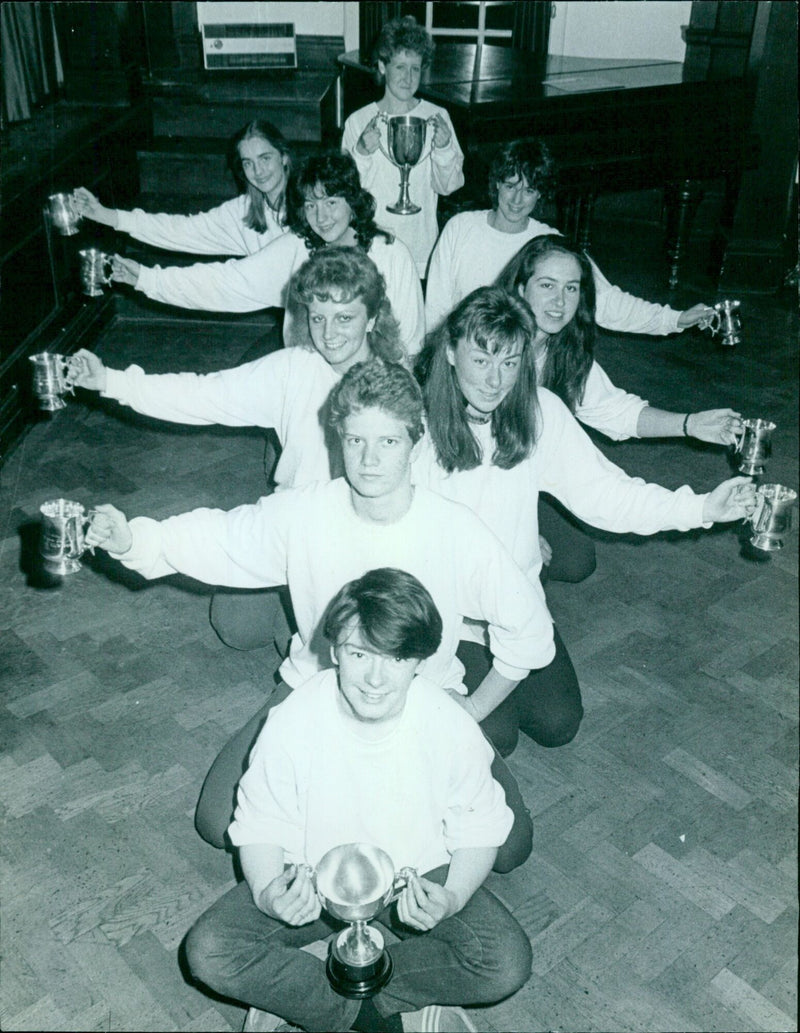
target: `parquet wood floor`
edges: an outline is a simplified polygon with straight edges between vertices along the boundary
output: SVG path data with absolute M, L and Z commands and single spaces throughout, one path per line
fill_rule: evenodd
M 797 921 L 797 533 L 782 552 L 757 559 L 742 549 L 740 527 L 643 539 L 597 534 L 598 570 L 585 584 L 548 586 L 549 601 L 582 681 L 587 717 L 574 743 L 550 752 L 523 741 L 510 761 L 535 819 L 535 852 L 523 868 L 491 882 L 529 933 L 535 954 L 532 978 L 514 998 L 473 1015 L 482 1031 L 780 1031 L 796 1029 Z M 209 590 L 179 578 L 144 584 L 98 555 L 62 584 L 46 584 L 34 569 L 38 505 L 61 494 L 90 505 L 111 500 L 127 513 L 161 516 L 206 504 L 228 507 L 259 496 L 263 485 L 263 438 L 258 432 L 168 427 L 82 398 L 32 429 L 4 465 L 0 487 L 0 654 L 2 954 L 0 1024 L 4 1030 L 238 1030 L 244 1011 L 192 987 L 185 979 L 179 944 L 194 918 L 235 879 L 231 858 L 205 845 L 194 832 L 191 815 L 203 775 L 224 740 L 259 706 L 276 658 L 230 651 L 217 640 L 207 621 Z M 697 332 L 666 340 L 603 335 L 600 355 L 612 379 L 666 407 L 683 410 L 728 405 L 778 422 L 769 477 L 797 488 L 797 316 L 784 299 L 743 299 L 745 341 L 726 352 Z M 222 368 L 268 347 L 274 336 L 262 317 L 223 323 L 190 320 L 121 300 L 118 316 L 97 346 L 110 366 L 138 362 L 150 371 Z M 630 473 L 673 486 L 711 487 L 729 473 L 728 457 L 718 449 L 671 441 L 601 446 Z M 615 281 L 658 298 L 656 276 L 628 250 L 597 258 Z

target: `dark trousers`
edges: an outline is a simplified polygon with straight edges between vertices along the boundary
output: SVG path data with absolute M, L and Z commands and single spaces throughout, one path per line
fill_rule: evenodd
M 515 749 L 520 729 L 541 746 L 558 747 L 570 742 L 576 735 L 583 716 L 583 710 L 579 686 L 574 668 L 558 631 L 554 628 L 556 655 L 547 667 L 532 671 L 514 690 L 481 724 L 482 729 L 500 755 L 506 757 Z M 491 667 L 492 656 L 488 648 L 476 643 L 462 641 L 456 654 L 466 669 L 464 681 L 470 694 L 475 691 Z
M 538 514 L 539 532 L 548 542 L 552 550 L 552 560 L 543 570 L 543 581 L 550 580 L 576 583 L 583 580 L 592 574 L 596 567 L 596 550 L 593 542 L 580 528 L 576 520 L 550 496 L 543 492 L 539 499 Z
M 247 883 L 240 883 L 217 901 L 198 920 L 186 938 L 186 956 L 193 976 L 216 992 L 256 1008 L 273 1013 L 309 1031 L 349 1031 L 359 1011 L 360 1002 L 339 996 L 329 985 L 322 960 L 300 949 L 340 928 L 324 911 L 318 920 L 301 927 L 289 927 L 257 910 Z M 510 913 L 491 892 L 481 886 L 461 911 L 422 934 L 399 923 L 394 904 L 383 910 L 376 920 L 401 940 L 390 947 L 394 970 L 391 981 L 371 1001 L 383 1016 L 416 1010 L 429 1004 L 472 1005 L 493 1003 L 519 990 L 530 974 L 532 955 L 528 938 Z M 440 884 L 446 880 L 446 866 L 425 875 Z

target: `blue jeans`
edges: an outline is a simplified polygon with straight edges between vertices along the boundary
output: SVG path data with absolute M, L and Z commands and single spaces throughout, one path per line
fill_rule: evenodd
M 257 910 L 247 883 L 240 883 L 217 901 L 197 921 L 186 938 L 186 956 L 194 978 L 220 994 L 274 1014 L 309 1031 L 348 1031 L 359 1012 L 360 1002 L 341 997 L 329 986 L 323 961 L 299 949 L 343 927 L 324 912 L 317 921 L 301 927 L 289 927 Z M 402 941 L 389 947 L 395 970 L 389 983 L 371 1000 L 383 1016 L 416 1010 L 429 1004 L 470 1005 L 494 1003 L 517 991 L 530 975 L 532 955 L 529 939 L 510 913 L 491 892 L 481 886 L 462 910 L 424 934 L 410 929 L 398 921 L 394 904 L 383 910 L 376 921 L 393 932 Z M 443 884 L 448 869 L 442 866 L 425 877 Z
M 262 708 L 223 747 L 206 775 L 195 812 L 195 827 L 205 841 L 220 849 L 227 845 L 226 833 L 233 816 L 237 785 L 246 768 L 250 751 L 258 735 L 270 709 L 287 697 L 291 690 L 282 682 Z M 532 849 L 532 821 L 513 775 L 495 748 L 495 754 L 491 769 L 493 776 L 505 791 L 506 801 L 514 816 L 514 823 L 505 842 L 498 851 L 493 871 L 504 873 L 512 870 L 526 861 Z

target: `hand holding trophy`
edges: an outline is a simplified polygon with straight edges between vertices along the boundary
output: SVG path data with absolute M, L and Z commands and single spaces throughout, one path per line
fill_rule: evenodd
M 405 215 L 416 214 L 422 209 L 412 202 L 409 195 L 409 176 L 411 168 L 422 161 L 426 135 L 426 127 L 431 120 L 408 115 L 392 116 L 385 115 L 378 116 L 387 123 L 387 143 L 388 151 L 381 146 L 381 150 L 388 159 L 401 170 L 400 190 L 397 202 L 393 205 L 387 205 L 387 210 L 395 214 Z

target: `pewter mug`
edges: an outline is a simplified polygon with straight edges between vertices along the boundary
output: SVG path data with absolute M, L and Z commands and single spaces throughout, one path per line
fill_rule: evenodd
M 39 402 L 39 408 L 45 411 L 55 411 L 65 408 L 66 404 L 62 396 L 67 392 L 74 393 L 74 387 L 71 377 L 71 364 L 62 354 L 42 352 L 29 356 L 30 360 L 34 365 L 33 378 L 33 390 Z
M 339 995 L 353 999 L 362 999 L 376 994 L 391 979 L 393 964 L 380 931 L 368 925 L 368 920 L 374 917 L 396 897 L 414 873 L 413 869 L 405 868 L 395 875 L 393 862 L 386 852 L 375 846 L 363 843 L 349 843 L 331 849 L 321 859 L 314 874 L 314 881 L 321 904 L 333 916 L 351 924 L 332 941 L 326 968 L 329 981 Z
M 712 335 L 721 334 L 721 343 L 725 346 L 733 346 L 741 342 L 741 321 L 739 313 L 740 304 L 739 300 L 723 300 L 714 305 L 715 313 L 709 323 Z
M 756 508 L 753 513 L 747 520 L 752 523 L 753 532 L 749 542 L 756 548 L 767 551 L 776 551 L 784 547 L 784 537 L 791 528 L 792 511 L 797 495 L 795 491 L 779 484 L 765 484 L 758 487 Z
M 91 514 L 87 515 L 81 503 L 61 498 L 43 503 L 40 507 L 42 518 L 42 528 L 40 549 L 44 568 L 48 573 L 61 576 L 79 571 L 81 567 L 79 559 L 87 547 L 85 543 L 85 529 L 90 523 Z
M 73 193 L 57 193 L 49 196 L 46 211 L 52 224 L 62 236 L 76 235 L 79 231 L 78 227 L 81 220 L 81 216 L 75 207 Z
M 95 297 L 103 295 L 103 286 L 112 284 L 111 271 L 113 258 L 96 248 L 80 249 L 80 275 L 83 291 L 87 295 Z M 106 276 L 106 267 L 109 271 Z
M 409 176 L 411 168 L 420 161 L 425 143 L 427 120 L 414 116 L 404 115 L 387 117 L 387 131 L 388 157 L 401 170 L 400 190 L 398 200 L 394 205 L 387 206 L 387 210 L 395 214 L 405 215 L 418 213 L 421 209 L 409 199 Z
M 766 460 L 770 457 L 772 448 L 771 436 L 776 427 L 775 423 L 762 419 L 745 419 L 743 423 L 743 429 L 736 445 L 735 451 L 740 454 L 739 465 L 739 472 L 748 475 L 759 475 L 764 472 Z

